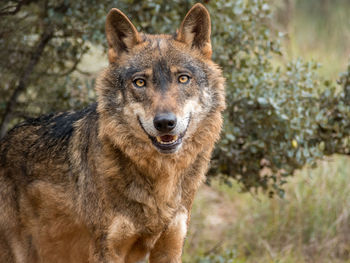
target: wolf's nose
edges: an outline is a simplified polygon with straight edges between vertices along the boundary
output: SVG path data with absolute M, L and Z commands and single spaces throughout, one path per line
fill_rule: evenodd
M 163 132 L 169 132 L 175 128 L 176 126 L 177 121 L 176 116 L 172 113 L 164 113 L 160 114 L 157 114 L 153 120 L 154 126 L 158 131 Z

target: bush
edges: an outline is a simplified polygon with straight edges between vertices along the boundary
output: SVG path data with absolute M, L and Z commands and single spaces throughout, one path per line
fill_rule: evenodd
M 225 115 L 225 123 L 221 141 L 215 151 L 211 174 L 215 175 L 220 174 L 238 179 L 246 190 L 261 188 L 283 195 L 282 185 L 286 182 L 285 177 L 293 175 L 294 171 L 302 167 L 306 164 L 314 164 L 315 160 L 321 158 L 325 154 L 342 153 L 349 154 L 349 91 L 343 90 L 337 93 L 337 87 L 329 81 L 323 80 L 317 73 L 319 66 L 316 62 L 304 62 L 300 59 L 283 65 L 279 67 L 274 67 L 276 56 L 281 56 L 279 38 L 271 33 L 266 22 L 271 18 L 271 11 L 267 1 L 257 0 L 255 1 L 237 1 L 229 3 L 218 1 L 212 4 L 214 16 L 214 34 L 215 60 L 223 66 L 227 83 L 227 109 Z M 343 75 L 340 82 L 340 86 L 350 88 L 349 79 L 350 65 L 348 73 Z M 215 17 L 215 13 L 221 14 Z

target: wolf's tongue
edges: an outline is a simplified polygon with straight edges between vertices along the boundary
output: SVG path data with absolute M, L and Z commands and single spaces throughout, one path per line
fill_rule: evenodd
M 162 135 L 164 136 L 160 136 L 161 141 L 164 142 L 169 142 L 174 140 L 175 136 L 169 135 Z

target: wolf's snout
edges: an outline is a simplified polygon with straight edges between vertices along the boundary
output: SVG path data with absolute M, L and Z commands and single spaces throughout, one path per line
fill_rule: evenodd
M 160 114 L 157 114 L 153 120 L 154 126 L 157 130 L 164 133 L 172 131 L 176 126 L 177 122 L 177 120 L 176 116 L 172 113 L 164 113 Z

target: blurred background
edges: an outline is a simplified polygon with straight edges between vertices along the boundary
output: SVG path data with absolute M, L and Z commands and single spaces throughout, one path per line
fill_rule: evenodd
M 193 208 L 191 224 L 184 251 L 183 262 L 229 262 L 233 263 L 258 262 L 319 262 L 350 262 L 350 109 L 350 68 L 348 64 L 350 52 L 350 0 L 246 0 L 216 1 L 202 1 L 211 13 L 212 29 L 213 58 L 223 68 L 227 83 L 227 107 L 222 138 L 215 150 L 207 184 L 200 189 Z M 0 138 L 18 122 L 49 112 L 81 108 L 95 100 L 94 82 L 99 71 L 108 65 L 104 32 L 104 18 L 111 7 L 118 7 L 127 14 L 140 31 L 172 33 L 195 1 L 132 1 L 92 0 L 85 3 L 73 0 L 15 0 L 0 2 Z

